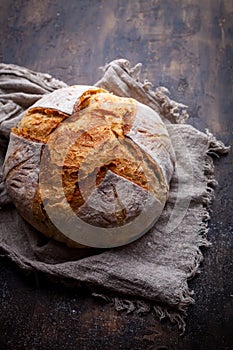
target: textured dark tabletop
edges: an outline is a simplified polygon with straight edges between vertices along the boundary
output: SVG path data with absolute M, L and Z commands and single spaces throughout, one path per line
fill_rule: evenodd
M 69 84 L 94 84 L 102 74 L 97 68 L 116 58 L 125 57 L 134 63 L 143 62 L 143 77 L 151 81 L 155 86 L 162 85 L 170 89 L 172 98 L 189 106 L 190 123 L 202 131 L 207 128 L 228 145 L 232 144 L 233 108 L 232 92 L 233 70 L 233 0 L 140 0 L 136 1 L 110 0 L 40 0 L 0 0 L 0 61 L 24 66 L 37 71 L 47 72 Z M 210 228 L 208 236 L 212 246 L 203 250 L 204 258 L 199 274 L 190 283 L 190 288 L 194 289 L 196 302 L 189 310 L 186 332 L 181 338 L 176 327 L 165 321 L 161 323 L 151 315 L 145 315 L 118 313 L 109 305 L 91 298 L 87 290 L 69 290 L 40 276 L 26 275 L 5 258 L 0 258 L 0 350 L 24 349 L 31 350 L 95 350 L 99 349 L 148 350 L 178 349 L 183 350 L 229 350 L 233 348 L 233 220 L 232 216 L 233 202 L 233 153 L 231 149 L 229 156 L 216 160 L 215 176 L 219 183 L 216 193 L 216 198 L 212 206 Z

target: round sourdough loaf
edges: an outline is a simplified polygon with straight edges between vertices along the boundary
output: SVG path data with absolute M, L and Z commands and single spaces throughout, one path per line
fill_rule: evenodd
M 27 110 L 16 128 L 12 129 L 9 145 L 3 169 L 7 190 L 20 214 L 32 225 L 47 236 L 63 242 L 72 247 L 97 247 L 108 248 L 128 244 L 146 233 L 159 218 L 167 199 L 170 181 L 174 170 L 175 156 L 167 130 L 159 115 L 150 108 L 133 99 L 118 97 L 101 88 L 77 85 L 58 90 L 43 97 Z

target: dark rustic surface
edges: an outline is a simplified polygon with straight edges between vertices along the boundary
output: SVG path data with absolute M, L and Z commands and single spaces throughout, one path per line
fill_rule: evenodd
M 50 74 L 69 83 L 92 84 L 101 76 L 98 67 L 116 58 L 125 57 L 135 63 L 141 61 L 144 65 L 143 77 L 152 81 L 156 86 L 162 84 L 170 89 L 172 97 L 190 106 L 190 123 L 200 130 L 208 128 L 227 144 L 232 144 L 232 117 L 233 7 L 233 0 L 141 0 L 135 1 L 109 0 L 40 0 L 0 0 L 0 21 L 1 37 L 0 62 L 13 63 Z M 189 283 L 195 291 L 196 304 L 190 307 L 185 336 L 180 337 L 177 328 L 166 322 L 159 323 L 152 314 L 145 316 L 134 314 L 117 313 L 112 307 L 90 297 L 87 290 L 69 290 L 58 284 L 46 281 L 42 276 L 26 276 L 4 257 L 0 261 L 0 349 L 53 350 L 57 349 L 72 350 L 120 349 L 141 350 L 177 349 L 188 350 L 229 350 L 233 348 L 233 301 L 232 236 L 233 232 L 232 201 L 233 155 L 232 150 L 229 156 L 216 161 L 216 177 L 219 182 L 212 210 L 209 235 L 212 247 L 204 250 L 205 260 L 201 267 L 201 274 Z

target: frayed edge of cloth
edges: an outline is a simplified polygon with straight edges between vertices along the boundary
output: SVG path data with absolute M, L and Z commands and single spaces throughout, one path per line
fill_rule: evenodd
M 159 305 L 158 303 L 152 301 L 138 300 L 134 300 L 126 298 L 114 297 L 110 297 L 103 294 L 95 293 L 93 291 L 92 296 L 95 298 L 101 299 L 105 302 L 111 304 L 117 312 L 125 312 L 127 315 L 132 313 L 136 313 L 140 315 L 147 315 L 151 313 L 160 321 L 167 319 L 173 324 L 177 326 L 180 331 L 180 335 L 183 335 L 185 333 L 186 327 L 185 317 L 187 316 L 187 312 L 184 308 L 184 305 L 194 304 L 194 299 L 192 298 L 193 292 L 186 288 L 186 292 L 183 296 L 182 303 L 183 307 L 178 310 L 173 309 L 163 305 Z

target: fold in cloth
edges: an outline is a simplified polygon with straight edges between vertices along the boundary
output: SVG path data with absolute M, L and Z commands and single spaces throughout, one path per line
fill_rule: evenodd
M 184 123 L 187 118 L 186 106 L 169 99 L 166 88 L 159 88 L 153 91 L 150 82 L 140 82 L 141 63 L 132 68 L 129 62 L 121 59 L 112 62 L 104 67 L 103 77 L 95 84 L 120 96 L 133 97 L 158 111 L 165 122 L 175 150 L 177 162 L 170 189 L 168 201 L 159 220 L 150 231 L 138 240 L 128 245 L 108 250 L 96 249 L 71 249 L 60 243 L 45 237 L 22 219 L 13 205 L 9 205 L 10 201 L 2 180 L 0 188 L 0 251 L 2 255 L 7 256 L 24 270 L 39 271 L 56 280 L 75 288 L 82 285 L 88 286 L 94 295 L 113 303 L 116 309 L 130 312 L 134 310 L 144 313 L 152 310 L 160 318 L 166 317 L 175 322 L 184 330 L 187 307 L 194 302 L 193 293 L 188 286 L 188 279 L 194 276 L 203 258 L 200 247 L 209 245 L 206 237 L 209 216 L 208 209 L 214 194 L 215 181 L 213 162 L 210 154 L 225 154 L 228 149 L 209 132 L 203 133 Z M 33 72 L 21 67 L 10 65 L 0 64 L 0 139 L 2 144 L 0 158 L 2 166 L 11 126 L 15 126 L 22 116 L 23 111 L 44 94 L 67 85 L 45 74 Z

